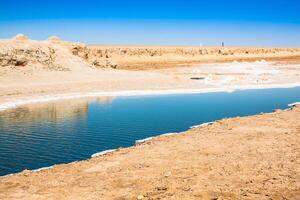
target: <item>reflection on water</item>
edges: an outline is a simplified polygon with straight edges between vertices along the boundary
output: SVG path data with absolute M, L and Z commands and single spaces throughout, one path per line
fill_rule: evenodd
M 52 121 L 75 120 L 81 118 L 85 118 L 89 108 L 89 104 L 93 102 L 106 105 L 111 104 L 113 97 L 99 97 L 95 99 L 84 99 L 64 100 L 46 103 L 30 104 L 13 109 L 5 110 L 0 113 L 0 126 L 3 127 L 8 123 L 17 121 L 24 124 L 29 123 L 31 124 L 36 122 L 43 121 Z
M 300 86 L 299 88 L 238 91 L 231 93 L 218 93 L 179 95 L 145 96 L 119 97 L 114 99 L 110 97 L 91 99 L 80 99 L 24 106 L 19 108 L 0 112 L 0 175 L 19 172 L 25 169 L 35 169 L 59 163 L 65 163 L 88 158 L 93 154 L 100 151 L 133 145 L 136 140 L 166 133 L 183 131 L 194 125 L 227 117 L 251 115 L 262 112 L 269 112 L 277 108 L 286 108 L 289 103 L 300 101 Z

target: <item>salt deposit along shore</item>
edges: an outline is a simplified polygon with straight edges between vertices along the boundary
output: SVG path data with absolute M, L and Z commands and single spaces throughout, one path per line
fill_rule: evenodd
M 97 155 L 88 160 L 58 165 L 39 171 L 24 171 L 15 175 L 0 177 L 0 199 L 296 199 L 300 198 L 300 164 L 299 160 L 300 136 L 300 108 L 298 104 L 286 110 L 277 110 L 271 113 L 225 119 L 194 128 L 179 134 L 169 134 L 147 140 L 129 148 L 123 148 Z
M 300 83 L 297 82 L 288 84 L 260 85 L 250 85 L 230 87 L 219 88 L 185 89 L 149 90 L 145 90 L 115 91 L 93 92 L 69 93 L 62 94 L 44 95 L 24 97 L 17 98 L 17 99 L 6 102 L 0 102 L 0 112 L 9 109 L 11 109 L 28 104 L 44 103 L 47 102 L 63 100 L 70 100 L 84 98 L 109 97 L 132 96 L 161 95 L 184 94 L 198 94 L 202 93 L 225 92 L 233 92 L 237 90 L 264 89 L 278 89 L 287 88 L 300 87 Z M 298 105 L 298 102 L 294 103 Z

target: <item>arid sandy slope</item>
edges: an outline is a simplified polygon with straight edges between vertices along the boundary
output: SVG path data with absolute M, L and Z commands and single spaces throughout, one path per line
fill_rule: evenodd
M 14 176 L 0 177 L 0 199 L 73 199 L 198 199 L 291 199 L 295 200 L 300 199 L 300 106 L 287 111 L 278 110 L 274 113 L 228 119 L 224 119 L 207 126 L 195 128 L 177 135 L 161 136 L 131 148 L 120 149 L 114 152 L 87 160 L 69 164 L 53 166 L 54 168 L 38 172 L 25 171 Z

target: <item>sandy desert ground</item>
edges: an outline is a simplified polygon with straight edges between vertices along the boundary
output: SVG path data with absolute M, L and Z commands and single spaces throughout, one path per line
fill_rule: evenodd
M 225 89 L 236 88 L 259 87 L 263 86 L 299 84 L 300 80 L 300 48 L 257 48 L 235 47 L 178 47 L 134 46 L 129 47 L 115 46 L 103 46 L 87 45 L 61 41 L 56 36 L 44 41 L 33 41 L 23 35 L 19 35 L 14 38 L 0 41 L 0 103 L 10 102 L 25 97 L 34 97 L 49 94 L 108 91 L 145 90 L 165 90 L 221 88 Z
M 210 125 L 194 128 L 183 133 L 174 135 L 161 136 L 129 148 L 122 149 L 83 161 L 55 166 L 51 169 L 47 169 L 39 172 L 25 171 L 13 176 L 0 177 L 0 199 L 73 199 L 206 199 L 290 199 L 296 200 L 300 198 L 300 162 L 299 153 L 300 143 L 299 139 L 300 129 L 300 107 L 296 106 L 289 110 L 277 110 L 273 113 L 219 120 Z

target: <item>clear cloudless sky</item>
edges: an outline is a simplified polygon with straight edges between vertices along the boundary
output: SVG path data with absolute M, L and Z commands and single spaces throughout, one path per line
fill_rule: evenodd
M 300 0 L 179 0 L 125 0 L 121 1 L 117 0 L 69 0 L 0 0 L 0 38 L 9 38 L 19 33 L 23 33 L 32 39 L 43 40 L 52 35 L 56 35 L 65 40 L 97 44 L 166 45 L 219 45 L 225 41 L 225 45 L 236 46 L 273 46 L 300 47 Z

